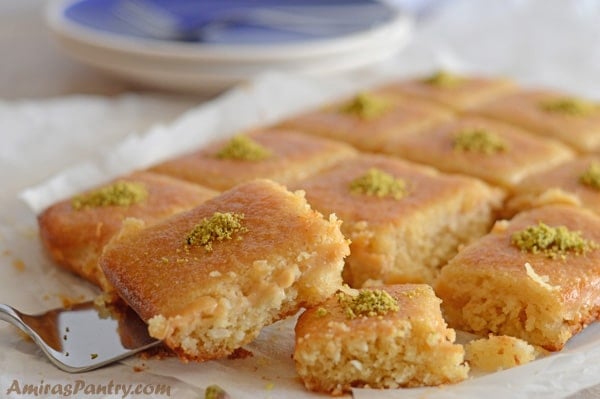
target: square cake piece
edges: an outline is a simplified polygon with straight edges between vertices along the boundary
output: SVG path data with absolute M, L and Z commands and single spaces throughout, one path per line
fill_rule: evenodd
M 507 206 L 510 212 L 526 210 L 543 204 L 569 202 L 583 206 L 600 215 L 600 156 L 589 156 L 571 160 L 544 171 L 536 173 L 523 180 L 516 188 L 515 194 L 508 202 Z
M 448 107 L 457 111 L 464 111 L 480 105 L 495 99 L 516 90 L 516 85 L 511 81 L 505 78 L 473 77 L 467 77 L 445 71 L 440 71 L 427 77 L 389 83 L 381 88 L 382 92 L 398 94 L 430 101 Z
M 343 279 L 357 289 L 365 284 L 381 284 L 431 282 L 437 274 L 441 266 L 456 254 L 458 247 L 488 232 L 495 219 L 495 212 L 501 205 L 504 194 L 500 189 L 492 188 L 477 179 L 453 175 L 444 175 L 431 168 L 380 155 L 361 155 L 352 159 L 343 161 L 331 168 L 299 183 L 296 187 L 306 191 L 306 198 L 314 208 L 325 214 L 334 213 L 343 220 L 342 231 L 351 241 L 351 254 L 346 260 Z
M 433 104 L 412 99 L 407 99 L 394 95 L 374 91 L 361 93 L 353 97 L 326 106 L 317 110 L 313 110 L 281 122 L 280 126 L 348 143 L 363 151 L 376 151 L 381 150 L 385 138 L 391 135 L 401 135 L 417 132 L 453 118 L 451 112 L 439 106 Z
M 600 106 L 592 102 L 562 93 L 545 90 L 530 90 L 521 91 L 499 98 L 472 111 L 478 114 L 505 121 L 522 127 L 536 134 L 546 137 L 550 137 L 562 141 L 581 153 L 594 152 L 600 150 Z
M 264 129 L 217 142 L 197 151 L 169 160 L 151 168 L 152 171 L 166 174 L 219 190 L 226 190 L 240 183 L 249 181 L 256 178 L 267 178 L 285 184 L 307 177 L 341 159 L 354 155 L 355 151 L 351 146 L 342 143 L 301 134 L 287 129 Z
M 458 382 L 466 378 L 469 368 L 464 362 L 464 350 L 462 346 L 454 343 L 455 331 L 447 327 L 440 310 L 440 302 L 429 285 L 406 285 L 384 286 L 379 289 L 362 289 L 357 292 L 340 292 L 320 305 L 306 310 L 300 317 L 295 328 L 296 338 L 294 357 L 297 371 L 307 389 L 337 395 L 350 391 L 352 387 L 387 388 L 430 386 Z
M 263 327 L 296 312 L 302 307 L 319 303 L 339 289 L 342 283 L 341 272 L 349 247 L 339 228 L 340 223 L 333 215 L 327 220 L 319 213 L 311 209 L 302 194 L 289 192 L 283 186 L 268 180 L 255 180 L 237 186 L 193 209 L 146 228 L 132 218 L 117 237 L 109 243 L 100 259 L 100 264 L 109 280 L 124 300 L 148 323 L 150 336 L 162 340 L 183 359 L 206 360 L 224 357 L 253 340 Z
M 520 181 L 528 175 L 551 167 L 573 157 L 574 153 L 569 147 L 557 141 L 540 138 L 512 125 L 479 117 L 465 117 L 417 134 L 392 136 L 384 147 L 384 152 L 417 162 L 428 164 L 442 171 L 470 175 L 510 190 Z
M 125 218 L 134 217 L 150 224 L 179 212 L 191 209 L 217 194 L 217 192 L 200 186 L 157 174 L 145 172 L 136 172 L 52 205 L 38 216 L 39 230 L 42 242 L 48 253 L 55 262 L 106 290 L 111 288 L 97 262 L 105 245 L 120 229 Z
M 443 301 L 444 314 L 450 326 L 482 335 L 490 333 L 514 336 L 552 351 L 560 350 L 573 335 L 598 318 L 600 309 L 600 218 L 589 210 L 567 205 L 552 205 L 521 213 L 511 220 L 498 222 L 491 233 L 464 248 L 443 268 L 436 285 L 436 293 Z

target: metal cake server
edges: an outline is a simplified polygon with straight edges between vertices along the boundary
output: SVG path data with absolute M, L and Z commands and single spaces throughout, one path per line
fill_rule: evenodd
M 32 338 L 54 365 L 63 370 L 72 373 L 84 372 L 98 368 L 162 343 L 148 335 L 147 326 L 132 309 L 126 306 L 121 306 L 109 312 L 105 309 L 100 309 L 91 302 L 86 302 L 66 308 L 55 309 L 39 315 L 26 315 L 6 304 L 0 304 L 0 319 L 13 324 Z

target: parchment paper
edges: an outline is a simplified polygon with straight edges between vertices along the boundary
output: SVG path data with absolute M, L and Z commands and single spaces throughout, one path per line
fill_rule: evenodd
M 600 83 L 596 74 L 600 69 L 600 3 L 591 1 L 575 1 L 567 5 L 559 1 L 515 1 L 501 2 L 453 1 L 419 26 L 413 42 L 397 59 L 380 67 L 349 76 L 318 80 L 270 72 L 207 104 L 191 109 L 172 123 L 157 125 L 143 132 L 126 135 L 117 143 L 98 147 L 86 163 L 77 163 L 41 183 L 32 178 L 25 166 L 8 162 L 12 169 L 1 170 L 3 180 L 22 174 L 25 178 L 2 193 L 0 215 L 0 299 L 31 313 L 59 305 L 64 294 L 73 299 L 92 298 L 97 292 L 93 287 L 53 266 L 41 251 L 34 214 L 55 201 L 133 169 L 142 168 L 165 158 L 200 146 L 217 137 L 224 137 L 253 126 L 268 124 L 282 117 L 392 77 L 427 73 L 440 67 L 471 73 L 485 73 L 509 76 L 524 84 L 556 87 L 596 99 L 600 98 Z M 15 379 L 23 384 L 62 384 L 82 379 L 88 384 L 127 383 L 166 383 L 172 386 L 171 397 L 197 397 L 208 384 L 220 384 L 235 398 L 307 398 L 320 396 L 305 391 L 296 377 L 291 356 L 293 345 L 293 318 L 268 327 L 248 349 L 255 355 L 245 359 L 216 361 L 199 364 L 182 364 L 177 359 L 155 360 L 130 359 L 123 364 L 80 375 L 62 373 L 49 364 L 32 344 L 23 341 L 11 328 L 0 325 L 0 397 L 4 395 Z M 587 387 L 600 383 L 600 325 L 596 323 L 570 341 L 565 350 L 521 367 L 472 379 L 456 385 L 438 388 L 380 391 L 354 390 L 354 398 L 561 398 Z M 66 109 L 64 133 L 57 129 L 48 145 L 59 152 L 62 143 L 67 148 L 69 120 L 81 121 L 84 117 Z M 0 150 L 1 162 L 10 154 L 27 154 L 17 136 Z M 30 160 L 29 167 L 54 169 L 57 162 L 75 158 L 65 153 L 65 158 L 47 163 Z M 134 367 L 144 368 L 142 373 L 133 372 Z M 44 106 L 38 106 L 35 113 L 44 112 Z M 91 397 L 123 397 L 118 394 Z M 28 206 L 17 200 L 18 195 Z M 8 397 L 28 397 L 14 394 Z

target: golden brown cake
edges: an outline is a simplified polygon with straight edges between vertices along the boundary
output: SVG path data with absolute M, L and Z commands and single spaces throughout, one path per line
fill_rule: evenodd
M 394 285 L 375 290 L 363 289 L 358 292 L 340 292 L 320 305 L 306 310 L 300 317 L 295 328 L 296 338 L 294 357 L 297 371 L 307 389 L 337 395 L 347 392 L 353 387 L 386 388 L 429 386 L 458 382 L 467 378 L 468 366 L 464 364 L 464 351 L 461 345 L 454 344 L 455 331 L 447 327 L 440 310 L 440 302 L 429 285 Z
M 600 156 L 590 156 L 571 160 L 549 169 L 532 175 L 522 181 L 516 188 L 516 195 L 508 202 L 508 207 L 512 211 L 524 210 L 544 204 L 555 202 L 565 202 L 569 200 L 576 204 L 582 205 L 600 215 Z
M 390 83 L 380 88 L 385 92 L 403 95 L 430 101 L 453 109 L 457 111 L 464 111 L 490 101 L 516 90 L 516 86 L 512 81 L 503 78 L 473 77 L 463 76 L 449 72 L 441 71 L 427 77 Z
M 497 222 L 492 232 L 463 249 L 443 268 L 436 285 L 436 292 L 443 301 L 444 314 L 450 326 L 482 335 L 489 333 L 514 336 L 549 350 L 560 350 L 570 337 L 598 318 L 600 311 L 600 218 L 590 211 L 578 207 L 563 205 L 554 205 L 539 208 L 519 214 L 509 222 L 505 221 Z
M 167 161 L 155 166 L 151 170 L 221 190 L 229 189 L 237 184 L 257 178 L 268 178 L 283 184 L 287 184 L 306 177 L 344 158 L 354 155 L 355 151 L 349 146 L 341 143 L 300 134 L 288 129 L 264 129 L 245 135 L 241 135 L 214 143 L 200 150 Z
M 528 363 L 537 357 L 537 351 L 533 346 L 518 338 L 502 335 L 503 336 L 488 335 L 490 337 L 473 340 L 464 346 L 465 352 L 465 359 L 472 370 L 479 370 L 488 372 L 492 372 L 507 369 Z
M 340 289 L 343 260 L 349 251 L 348 244 L 339 229 L 340 222 L 332 214 L 327 221 L 309 206 L 301 193 L 291 193 L 278 184 L 268 180 L 257 180 L 239 185 L 195 208 L 145 228 L 135 219 L 128 221 L 119 236 L 110 242 L 99 261 L 107 277 L 122 297 L 149 325 L 149 335 L 162 340 L 183 359 L 208 360 L 226 356 L 255 338 L 263 327 L 298 311 L 301 307 L 314 305 Z
M 356 288 L 365 284 L 419 282 L 431 282 L 441 266 L 454 255 L 459 247 L 488 232 L 495 218 L 494 212 L 501 206 L 503 194 L 501 190 L 490 187 L 476 179 L 439 173 L 431 168 L 380 155 L 362 155 L 343 161 L 331 168 L 299 183 L 296 187 L 305 190 L 307 199 L 316 209 L 325 214 L 334 213 L 343 220 L 342 231 L 351 241 L 351 255 L 347 258 L 343 276 L 347 283 Z
M 44 247 L 55 262 L 106 290 L 111 289 L 102 271 L 97 264 L 98 258 L 107 242 L 118 232 L 125 218 L 134 217 L 142 220 L 149 225 L 168 216 L 195 207 L 218 193 L 212 190 L 165 176 L 146 172 L 136 172 L 51 206 L 38 216 L 39 230 Z
M 464 117 L 426 131 L 416 134 L 391 137 L 384 147 L 384 152 L 417 162 L 427 164 L 446 172 L 460 173 L 480 178 L 492 184 L 511 189 L 520 181 L 527 176 L 555 165 L 572 158 L 574 154 L 570 148 L 559 142 L 534 136 L 521 129 L 505 123 L 479 117 Z
M 505 96 L 475 109 L 475 113 L 507 122 L 520 126 L 536 134 L 560 140 L 581 152 L 595 152 L 600 149 L 600 105 L 585 100 L 576 98 L 563 93 L 545 90 L 524 90 Z
M 381 149 L 386 137 L 417 132 L 448 120 L 453 116 L 450 112 L 433 104 L 412 99 L 401 98 L 396 95 L 383 95 L 377 91 L 358 94 L 354 96 L 281 122 L 281 126 L 316 135 L 349 143 L 359 149 L 367 151 L 377 151 Z

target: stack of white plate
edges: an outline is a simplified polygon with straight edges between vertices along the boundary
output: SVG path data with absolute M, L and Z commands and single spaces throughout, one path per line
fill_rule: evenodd
M 397 53 L 408 40 L 412 27 L 411 18 L 390 4 L 375 0 L 103 0 L 59 0 L 51 3 L 48 12 L 49 25 L 68 54 L 82 62 L 128 80 L 157 88 L 202 92 L 218 91 L 251 78 L 268 68 L 315 76 L 325 76 L 359 69 L 381 61 Z

